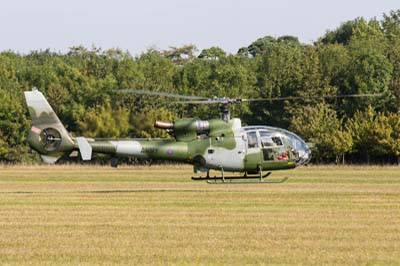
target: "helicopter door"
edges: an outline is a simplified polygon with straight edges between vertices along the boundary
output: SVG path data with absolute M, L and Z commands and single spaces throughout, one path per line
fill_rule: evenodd
M 206 158 L 208 166 L 217 169 L 219 169 L 222 165 L 225 170 L 234 171 L 239 171 L 243 169 L 243 163 L 245 155 L 245 142 L 242 134 L 235 133 L 234 137 L 235 145 L 235 149 L 228 149 L 224 147 L 224 141 L 233 141 L 230 139 L 218 138 L 220 139 L 212 142 L 210 138 L 210 144 L 207 150 Z
M 262 155 L 263 161 L 286 160 L 284 159 L 288 160 L 290 158 L 283 158 L 284 154 L 282 150 L 284 147 L 281 137 L 277 134 L 275 134 L 265 131 L 259 131 L 262 149 Z M 288 156 L 287 153 L 286 156 Z
M 260 164 L 260 146 L 257 131 L 249 131 L 248 133 L 247 131 L 247 136 L 245 145 L 246 149 L 245 166 L 245 168 L 250 169 L 257 169 L 257 168 Z
M 252 131 L 247 133 L 247 150 L 248 152 L 253 150 L 254 149 L 258 149 L 258 140 L 257 133 L 256 131 Z

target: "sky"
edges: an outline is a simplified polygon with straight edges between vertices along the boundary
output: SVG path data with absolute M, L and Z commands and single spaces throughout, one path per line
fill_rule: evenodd
M 8 1 L 2 0 L 0 7 L 0 51 L 11 50 L 28 54 L 31 50 L 49 49 L 56 52 L 67 52 L 69 47 L 81 45 L 88 47 L 96 46 L 104 49 L 117 48 L 128 51 L 133 55 L 138 55 L 150 48 L 167 49 L 172 46 L 180 46 L 193 43 L 200 50 L 214 46 L 218 46 L 230 53 L 236 53 L 240 47 L 247 46 L 255 40 L 266 35 L 277 37 L 284 35 L 297 36 L 302 43 L 311 43 L 319 38 L 328 30 L 334 30 L 343 22 L 359 17 L 381 19 L 383 14 L 400 8 L 400 0 L 337 0 L 333 1 L 311 0 L 263 0 L 133 0 L 115 0 L 111 1 L 99 0 L 18 0 Z

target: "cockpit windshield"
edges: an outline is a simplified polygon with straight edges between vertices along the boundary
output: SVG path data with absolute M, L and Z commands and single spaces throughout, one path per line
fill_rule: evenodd
M 274 146 L 283 146 L 283 139 L 285 139 L 284 143 L 288 143 L 296 157 L 296 164 L 299 165 L 305 164 L 309 162 L 311 158 L 311 151 L 307 145 L 304 140 L 294 133 L 284 129 L 266 126 L 254 126 L 250 127 L 245 127 L 245 130 L 259 130 L 260 139 L 263 147 Z
M 311 158 L 311 152 L 304 140 L 295 134 L 290 132 L 285 132 L 287 139 L 291 146 L 294 151 L 297 152 L 299 158 L 298 159 L 296 163 L 300 165 L 305 164 L 309 162 Z

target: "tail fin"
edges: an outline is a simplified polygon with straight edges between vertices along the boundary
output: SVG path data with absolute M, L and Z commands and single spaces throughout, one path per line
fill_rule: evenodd
M 74 148 L 74 142 L 50 105 L 45 98 L 42 93 L 35 88 L 30 91 L 26 91 L 24 92 L 32 123 L 32 127 L 27 138 L 29 145 L 40 154 L 44 162 L 49 163 L 55 163 L 64 153 L 72 151 Z

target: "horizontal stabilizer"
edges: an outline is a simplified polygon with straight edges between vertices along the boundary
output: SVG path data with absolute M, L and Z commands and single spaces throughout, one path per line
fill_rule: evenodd
M 78 137 L 76 138 L 79 148 L 82 159 L 83 160 L 91 160 L 92 154 L 92 148 L 88 142 L 86 138 L 82 137 Z

